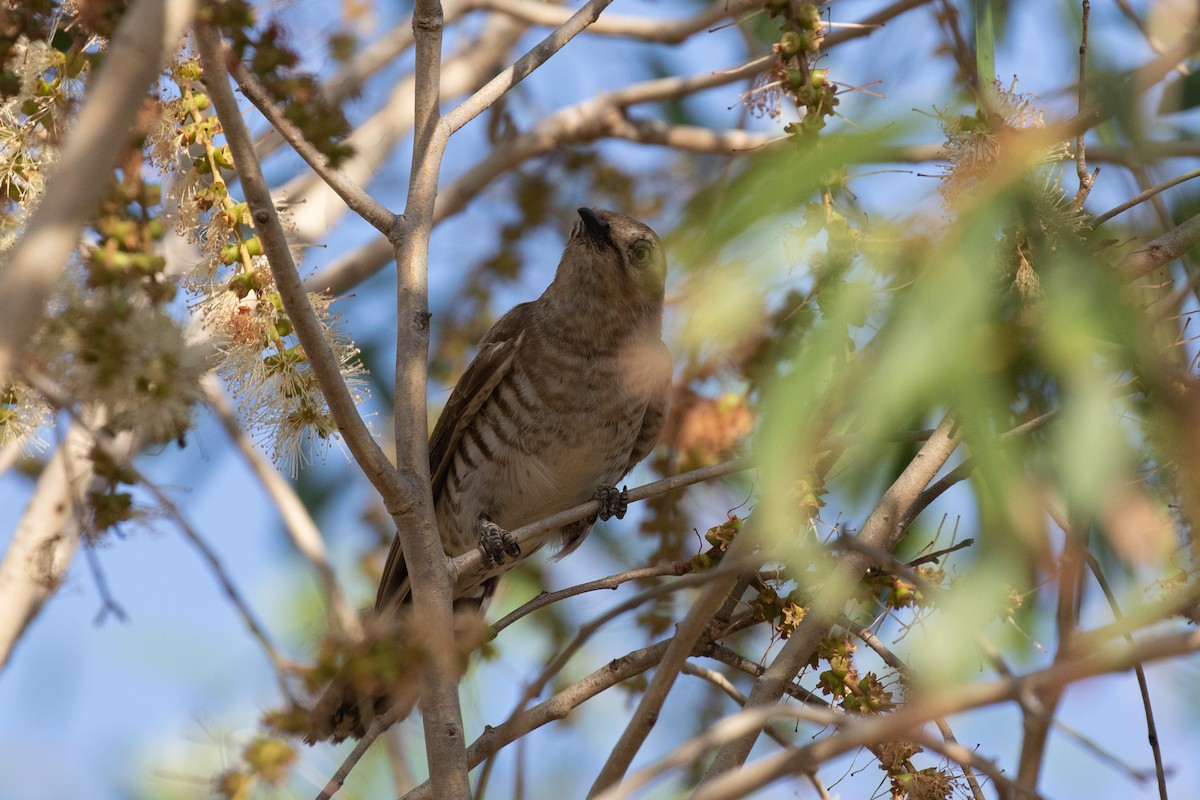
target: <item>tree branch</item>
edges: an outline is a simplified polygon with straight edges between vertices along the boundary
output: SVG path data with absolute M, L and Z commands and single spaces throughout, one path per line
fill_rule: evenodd
M 556 53 L 568 42 L 598 19 L 600 14 L 614 0 L 590 0 L 564 23 L 509 67 L 504 70 L 443 118 L 449 133 L 453 133 L 482 112 Z
M 440 0 L 417 0 L 412 18 L 415 38 L 414 144 L 405 212 L 388 234 L 394 247 L 397 267 L 396 367 L 393 416 L 397 466 L 412 504 L 393 515 L 412 587 L 413 618 L 422 622 L 421 632 L 433 657 L 424 662 L 420 671 L 421 707 L 428 767 L 436 797 L 451 800 L 468 800 L 470 796 L 463 724 L 458 692 L 457 651 L 452 613 L 453 587 L 434 514 L 429 467 L 426 397 L 429 336 L 428 285 L 428 251 L 439 172 L 449 130 L 439 120 L 443 15 Z
M 1149 274 L 1169 263 L 1187 252 L 1200 240 L 1200 214 L 1190 218 L 1175 228 L 1166 232 L 1124 258 L 1118 267 L 1122 278 L 1127 281 L 1132 281 Z
M 589 582 L 552 592 L 543 592 L 513 611 L 491 626 L 492 635 L 496 635 L 518 620 L 536 611 L 565 599 L 587 593 L 606 589 L 611 590 L 627 582 L 665 576 L 681 576 L 691 571 L 691 564 L 687 560 L 670 564 L 634 569 Z
M 714 479 L 753 468 L 748 459 L 735 459 L 659 480 L 628 490 L 629 503 L 636 502 L 694 484 Z M 589 518 L 599 511 L 599 502 L 592 500 L 512 531 L 511 535 L 516 542 L 522 545 L 546 532 L 555 530 L 573 522 Z M 482 553 L 475 548 L 452 559 L 449 567 L 452 578 L 456 583 L 470 578 L 474 571 L 482 569 Z
M 346 142 L 354 148 L 354 154 L 341 165 L 341 172 L 351 180 L 365 187 L 379 174 L 399 140 L 413 129 L 417 79 L 416 72 L 409 72 L 400 78 L 378 111 L 357 126 Z M 526 28 L 504 15 L 497 14 L 489 18 L 478 33 L 465 41 L 439 66 L 441 96 L 452 97 L 474 90 L 492 76 L 495 63 L 507 60 L 510 51 Z M 311 241 L 323 236 L 347 209 L 327 185 L 313 174 L 307 172 L 287 182 L 280 191 L 292 204 L 292 217 L 299 239 Z M 373 274 L 394 257 L 392 245 L 381 245 L 383 254 L 376 267 L 367 274 Z M 333 294 L 340 294 L 344 289 L 336 289 Z
M 729 2 L 719 3 L 691 17 L 680 19 L 665 19 L 637 16 L 610 15 L 594 20 L 587 29 L 589 34 L 620 36 L 633 38 L 646 42 L 677 44 L 729 17 L 761 7 L 759 0 L 730 0 Z M 466 0 L 471 9 L 487 9 L 504 13 L 530 24 L 553 27 L 564 25 L 573 14 L 569 8 L 535 0 Z
M 230 72 L 239 85 L 242 93 L 263 115 L 272 126 L 292 148 L 309 166 L 350 208 L 384 235 L 388 233 L 394 223 L 394 214 L 378 202 L 346 175 L 329 165 L 327 157 L 308 141 L 299 127 L 290 121 L 250 70 L 240 61 L 233 58 L 232 49 L 221 43 L 221 61 L 230 65 Z
M 1091 222 L 1093 228 L 1120 214 L 1173 187 L 1193 179 L 1200 177 L 1200 168 L 1183 174 L 1157 185 L 1149 188 L 1130 199 L 1095 217 Z
M 330 348 L 301 283 L 282 228 L 249 135 L 226 76 L 219 35 L 210 25 L 200 25 L 194 31 L 208 80 L 206 84 L 232 154 L 251 213 L 285 310 L 341 433 L 357 462 L 392 510 L 395 504 L 407 505 L 397 489 L 397 473 L 366 427 L 342 378 L 339 363 Z

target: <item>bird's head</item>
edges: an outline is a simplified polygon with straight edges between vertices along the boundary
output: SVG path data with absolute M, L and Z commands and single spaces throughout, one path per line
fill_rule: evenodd
M 558 268 L 554 283 L 558 291 L 571 295 L 575 303 L 597 302 L 624 316 L 630 322 L 661 318 L 666 272 L 666 260 L 661 242 L 654 231 L 640 221 L 618 213 L 599 209 L 579 208 L 579 215 Z

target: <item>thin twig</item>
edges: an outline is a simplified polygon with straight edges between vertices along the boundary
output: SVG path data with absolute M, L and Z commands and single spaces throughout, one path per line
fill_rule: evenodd
M 684 743 L 656 763 L 631 775 L 621 784 L 612 786 L 601 794 L 595 796 L 595 800 L 624 800 L 658 777 L 675 768 L 695 763 L 708 751 L 761 729 L 773 719 L 780 718 L 807 721 L 823 727 L 845 725 L 849 720 L 848 716 L 803 705 L 790 704 L 747 708 L 718 722 Z M 795 766 L 793 772 L 806 774 L 815 769 L 816 762 L 803 763 L 794 757 L 788 761 Z M 795 754 L 807 749 L 793 747 L 783 752 Z
M 632 503 L 660 495 L 684 487 L 753 468 L 753 464 L 747 459 L 735 459 L 666 478 L 628 490 L 628 500 Z M 522 545 L 548 531 L 552 531 L 571 523 L 594 516 L 599 510 L 599 501 L 592 500 L 512 531 L 510 535 L 517 543 Z M 449 568 L 453 580 L 460 583 L 470 577 L 474 571 L 482 569 L 482 553 L 476 547 L 452 559 Z
M 253 637 L 257 640 L 271 662 L 283 696 L 294 704 L 295 700 L 284 674 L 293 670 L 294 664 L 280 654 L 233 582 L 216 553 L 191 525 L 178 507 L 158 485 L 150 481 L 133 463 L 134 448 L 129 434 L 112 435 L 91 425 L 72 405 L 59 389 L 49 379 L 32 369 L 26 368 L 23 375 L 26 382 L 45 396 L 52 405 L 68 414 L 73 422 L 72 430 L 84 435 L 113 463 L 119 465 L 131 480 L 144 487 L 155 499 L 166 516 L 170 518 L 208 563 L 220 585 Z M 73 480 L 81 480 L 77 475 Z
M 935 500 L 956 484 L 970 477 L 974 467 L 974 460 L 969 456 L 957 466 L 923 491 L 909 510 L 905 524 L 908 525 Z M 998 441 L 1003 442 L 1037 431 L 1053 420 L 1058 413 L 1058 409 L 1052 409 L 1005 432 L 998 437 Z
M 976 541 L 972 538 L 967 538 L 953 545 L 921 556 L 913 559 L 907 562 L 908 567 L 913 568 L 926 563 L 936 562 L 943 557 L 959 550 L 972 546 Z
M 1079 187 L 1071 205 L 1072 211 L 1080 211 L 1090 193 L 1099 170 L 1099 167 L 1094 174 L 1089 172 L 1086 159 L 1085 133 L 1081 132 L 1076 136 L 1075 157 Z M 1081 114 L 1087 106 L 1086 60 L 1090 15 L 1090 0 L 1082 0 L 1081 38 L 1079 48 L 1079 75 L 1077 89 L 1077 109 Z
M 1131 6 L 1127 0 L 1114 0 L 1120 10 L 1132 23 L 1142 35 L 1154 53 L 1163 54 L 1165 49 L 1161 41 L 1149 31 L 1146 25 Z M 1181 75 L 1186 76 L 1191 72 L 1186 63 L 1180 63 L 1175 70 Z
M 263 115 L 272 126 L 317 175 L 329 185 L 348 206 L 385 236 L 394 224 L 394 214 L 368 194 L 345 175 L 329 165 L 327 157 L 308 141 L 299 127 L 289 120 L 255 76 L 242 62 L 233 60 L 231 48 L 222 44 L 223 61 L 230 65 L 230 72 L 239 85 L 242 93 Z
M 508 91 L 519 83 L 561 49 L 564 45 L 598 19 L 600 14 L 614 0 L 590 0 L 565 22 L 524 55 L 450 112 L 441 120 L 450 135 L 485 110 Z
M 627 582 L 667 576 L 681 576 L 690 572 L 692 568 L 689 561 L 681 561 L 663 565 L 639 568 L 612 575 L 593 581 L 552 592 L 542 592 L 492 625 L 492 634 L 496 635 L 510 625 L 529 614 L 565 599 L 585 593 L 607 589 L 611 590 Z
M 749 707 L 770 707 L 777 704 L 786 687 L 807 663 L 818 645 L 827 635 L 834 619 L 869 566 L 871 561 L 859 553 L 848 553 L 839 559 L 822 592 L 763 675 L 754 685 L 748 703 Z M 869 516 L 857 538 L 864 545 L 890 551 L 905 531 L 904 522 L 913 503 L 957 448 L 960 434 L 953 420 L 946 416 L 935 432 L 885 493 Z M 758 732 L 751 730 L 722 746 L 705 772 L 704 784 L 720 780 L 719 776 L 742 765 L 757 739 Z
M 697 665 L 689 661 L 682 666 L 681 673 L 700 678 L 718 688 L 740 706 L 744 706 L 746 697 L 726 676 L 715 670 Z M 769 737 L 782 747 L 789 748 L 794 745 L 775 728 L 768 726 L 766 732 Z
M 927 749 L 940 754 L 961 767 L 965 775 L 969 775 L 973 796 L 978 800 L 983 799 L 982 789 L 973 775 L 973 770 L 987 775 L 1001 790 L 1000 798 L 1022 797 L 1028 800 L 1041 800 L 1041 795 L 1020 785 L 1007 776 L 995 762 L 980 756 L 974 751 L 950 739 L 944 738 L 940 741 L 924 731 L 917 729 L 908 734 L 912 739 Z
M 315 800 L 330 800 L 342 787 L 349 774 L 365 754 L 376 739 L 393 725 L 404 711 L 398 706 L 381 715 L 374 718 L 363 736 L 328 781 L 317 796 Z
M 1173 187 L 1193 179 L 1200 177 L 1200 168 L 1175 177 L 1158 185 L 1148 188 L 1132 198 L 1095 217 L 1091 222 L 1092 226 L 1097 226 L 1120 214 Z
M 907 683 L 911 684 L 911 671 L 908 665 L 879 639 L 872 631 L 856 624 L 846 617 L 840 623 L 878 654 L 885 664 L 898 671 Z M 962 768 L 970 789 L 975 800 L 986 800 L 983 792 L 970 764 L 956 759 Z M 933 720 L 945 743 L 952 746 L 960 746 L 949 725 L 944 717 L 938 717 Z
M 185 537 L 206 561 L 225 594 L 242 619 L 244 624 L 267 655 L 275 669 L 276 678 L 283 696 L 293 705 L 298 703 L 285 679 L 285 673 L 292 670 L 293 663 L 279 654 L 269 637 L 264 626 L 260 624 L 226 570 L 216 553 L 190 524 L 181 511 L 159 487 L 152 483 L 130 464 L 124 465 L 142 486 L 148 489 Z
M 1167 800 L 1168 796 L 1164 763 L 1145 671 L 1143 665 L 1137 664 L 1134 669 L 1142 701 L 1146 721 L 1148 742 L 1151 748 L 1155 764 L 1155 770 L 1160 800 Z M 1084 549 L 1083 555 L 1102 592 L 1105 596 L 1115 620 L 1121 620 L 1123 615 L 1116 597 L 1099 563 L 1089 550 Z M 1046 503 L 1046 510 L 1056 524 L 1066 532 L 1068 523 L 1066 519 L 1054 504 Z M 1133 644 L 1134 640 L 1131 634 L 1127 633 L 1123 636 L 1128 643 Z
M 95 547 L 87 543 L 84 548 L 85 557 L 101 600 L 101 607 L 94 620 L 94 624 L 98 625 L 102 624 L 110 613 L 121 622 L 125 622 L 129 619 L 127 614 L 112 594 L 102 567 L 97 556 Z
M 677 580 L 655 586 L 643 591 L 608 610 L 578 628 L 575 635 L 547 664 L 537 678 L 530 682 L 518 703 L 514 715 L 542 691 L 550 681 L 599 629 L 614 619 L 650 601 L 674 592 L 716 581 L 723 582 L 729 579 L 736 580 L 737 575 L 746 567 L 746 563 L 740 563 L 727 553 L 722 564 L 715 569 L 683 576 Z
M 753 678 L 760 678 L 765 671 L 766 667 L 759 663 L 752 661 L 724 644 L 715 644 L 706 649 L 705 656 L 734 668 Z M 814 705 L 821 708 L 838 710 L 826 700 L 811 692 L 795 682 L 790 682 L 785 688 L 785 693 L 790 697 L 801 702 Z

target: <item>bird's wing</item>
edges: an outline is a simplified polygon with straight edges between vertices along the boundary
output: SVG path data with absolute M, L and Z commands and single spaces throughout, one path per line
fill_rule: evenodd
M 531 303 L 524 303 L 515 307 L 497 321 L 481 341 L 479 351 L 455 386 L 431 434 L 429 448 L 432 494 L 435 505 L 442 491 L 459 442 L 475 416 L 510 369 L 522 340 Z M 408 573 L 398 535 L 393 539 L 377 594 L 376 610 L 381 611 L 405 601 L 408 594 Z
M 638 434 L 625 469 L 625 475 L 638 463 L 649 454 L 656 444 L 661 433 L 669 410 L 672 372 L 672 364 L 669 352 L 665 344 L 659 341 L 649 354 L 649 397 Z
M 508 374 L 523 337 L 531 303 L 524 303 L 515 307 L 497 321 L 481 341 L 478 353 L 459 380 L 451 394 L 431 434 L 429 450 L 434 502 L 441 494 L 456 450 L 464 432 L 502 379 Z

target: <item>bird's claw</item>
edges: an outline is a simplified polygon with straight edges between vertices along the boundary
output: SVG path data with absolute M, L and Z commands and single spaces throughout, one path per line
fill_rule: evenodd
M 481 520 L 479 527 L 479 547 L 485 567 L 490 568 L 504 564 L 506 555 L 515 560 L 521 556 L 520 546 L 508 531 L 489 521 Z
M 594 498 L 600 505 L 597 516 L 600 520 L 607 520 L 613 517 L 621 520 L 627 511 L 629 500 L 627 487 L 618 489 L 614 486 L 600 485 L 595 489 Z

